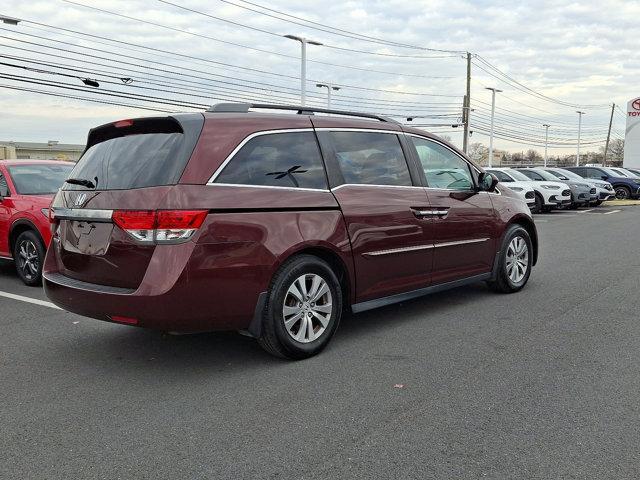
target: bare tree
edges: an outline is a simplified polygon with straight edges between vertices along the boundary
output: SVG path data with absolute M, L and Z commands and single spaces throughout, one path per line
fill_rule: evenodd
M 488 160 L 488 148 L 479 142 L 474 142 L 469 145 L 468 155 L 474 162 L 480 165 L 486 164 Z

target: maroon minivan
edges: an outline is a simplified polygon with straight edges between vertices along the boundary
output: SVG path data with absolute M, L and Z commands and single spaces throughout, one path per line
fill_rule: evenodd
M 527 205 L 508 191 L 495 189 L 497 181 L 450 144 L 422 131 L 380 116 L 308 108 L 222 103 L 202 113 L 119 121 L 91 129 L 84 154 L 53 201 L 51 212 L 53 240 L 45 261 L 43 277 L 47 296 L 57 305 L 72 312 L 107 321 L 174 332 L 197 332 L 228 329 L 244 331 L 257 339 L 268 352 L 288 358 L 304 358 L 319 352 L 335 333 L 344 309 L 357 312 L 482 280 L 499 292 L 515 292 L 524 287 L 537 260 L 537 232 Z

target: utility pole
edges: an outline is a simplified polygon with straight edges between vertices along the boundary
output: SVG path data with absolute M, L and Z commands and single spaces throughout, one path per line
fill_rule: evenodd
M 613 103 L 612 106 L 611 114 L 608 131 L 605 147 L 603 159 L 603 166 L 607 167 L 607 159 L 608 147 L 609 147 L 612 124 L 615 108 L 615 103 Z
M 306 38 L 293 35 L 284 35 L 284 37 L 290 39 L 295 40 L 300 42 L 301 46 L 301 106 L 306 106 L 306 48 L 307 44 L 320 46 L 324 44 Z
M 490 140 L 488 165 L 490 167 L 494 166 L 493 165 L 493 150 L 494 128 L 495 106 L 495 98 L 496 94 L 503 91 L 495 88 L 487 87 L 485 89 L 492 91 L 491 117 Z
M 547 167 L 548 157 L 548 134 L 550 125 L 548 124 L 544 124 L 543 127 L 545 127 L 546 132 L 545 135 L 545 144 L 544 163 L 544 167 Z
M 335 91 L 339 91 L 341 87 L 334 86 L 333 84 L 329 83 L 319 83 L 315 85 L 320 88 L 327 88 L 327 108 L 331 110 L 331 98 L 332 90 Z
M 576 111 L 579 115 L 578 133 L 577 154 L 576 162 L 576 166 L 580 166 L 580 154 L 581 136 L 582 116 L 585 112 L 580 111 Z
M 470 92 L 471 88 L 471 53 L 467 51 L 467 73 L 466 94 L 464 98 L 463 107 L 463 121 L 464 127 L 463 148 L 463 152 L 468 154 L 469 127 L 470 128 L 471 94 Z

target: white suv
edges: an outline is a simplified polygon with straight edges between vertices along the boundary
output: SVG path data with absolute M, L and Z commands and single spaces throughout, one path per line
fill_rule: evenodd
M 535 191 L 535 210 L 538 212 L 548 212 L 555 208 L 571 205 L 571 191 L 566 183 L 551 181 L 534 181 L 522 173 L 512 168 L 493 168 L 485 169 L 488 172 L 498 176 L 498 171 L 510 178 L 515 182 L 520 182 L 529 186 Z

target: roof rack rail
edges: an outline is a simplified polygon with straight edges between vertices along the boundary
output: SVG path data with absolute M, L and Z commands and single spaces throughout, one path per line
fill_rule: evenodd
M 218 103 L 208 108 L 206 111 L 214 113 L 248 113 L 250 109 L 264 109 L 296 111 L 297 114 L 312 115 L 315 113 L 322 113 L 366 118 L 378 120 L 383 122 L 394 123 L 401 123 L 391 118 L 375 114 L 312 107 L 291 105 L 263 104 L 241 103 Z

